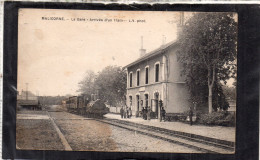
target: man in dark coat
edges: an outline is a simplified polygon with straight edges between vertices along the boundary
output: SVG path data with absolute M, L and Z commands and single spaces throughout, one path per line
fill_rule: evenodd
M 147 120 L 147 117 L 148 109 L 149 108 L 145 107 L 144 112 L 144 119 Z
M 142 113 L 141 111 L 142 115 L 143 120 L 144 118 L 144 107 L 142 107 Z
M 123 118 L 124 111 L 122 106 L 121 108 L 120 111 L 121 118 Z
M 130 106 L 129 111 L 129 118 L 133 117 L 132 116 L 132 111 Z
M 126 111 L 126 118 L 129 118 L 129 108 L 127 106 Z
M 161 112 L 161 116 L 162 120 L 166 121 L 165 120 L 165 117 L 166 113 L 164 107 L 162 107 Z
M 147 120 L 150 120 L 151 118 L 151 111 L 150 107 L 148 107 L 147 112 Z

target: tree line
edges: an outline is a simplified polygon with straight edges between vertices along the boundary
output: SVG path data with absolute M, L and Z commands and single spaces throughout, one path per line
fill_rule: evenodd
M 70 96 L 72 95 L 67 95 L 65 96 L 38 96 L 38 101 L 39 99 L 40 104 L 45 105 L 61 105 L 63 100 L 64 100 Z
M 91 94 L 98 94 L 99 99 L 100 99 L 109 105 L 115 106 L 120 103 L 120 104 L 125 103 L 126 85 L 127 77 L 126 72 L 121 68 L 123 67 L 115 66 L 106 66 L 101 72 L 95 73 L 91 70 L 87 70 L 83 79 L 79 83 L 79 89 L 78 91 L 82 94 L 88 95 L 90 97 Z

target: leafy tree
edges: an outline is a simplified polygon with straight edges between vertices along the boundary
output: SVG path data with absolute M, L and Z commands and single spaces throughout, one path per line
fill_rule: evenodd
M 125 102 L 126 82 L 126 74 L 122 69 L 121 67 L 115 66 L 107 66 L 107 67 L 97 74 L 96 73 L 95 75 L 93 71 L 87 71 L 85 76 L 83 80 L 79 83 L 79 90 L 77 90 L 83 94 L 87 95 L 89 96 L 94 93 L 98 92 L 99 96 L 100 99 L 110 104 L 111 105 L 115 105 L 118 103 Z
M 229 98 L 231 98 L 229 99 L 235 101 L 236 99 L 236 89 L 237 88 L 233 87 L 224 86 L 223 89 L 224 94 Z
M 231 13 L 195 13 L 190 19 L 186 21 L 179 36 L 180 41 L 180 50 L 178 54 L 178 60 L 184 64 L 184 68 L 182 73 L 185 75 L 187 83 L 191 92 L 192 98 L 197 100 L 202 99 L 200 91 L 196 89 L 203 90 L 203 86 L 207 85 L 208 89 L 208 103 L 209 113 L 212 113 L 213 109 L 213 91 L 218 91 L 224 96 L 221 92 L 220 88 L 221 84 L 220 81 L 225 82 L 231 77 L 235 76 L 236 49 L 237 33 L 237 23 L 234 19 L 234 15 Z
M 98 87 L 99 93 L 100 98 L 107 102 L 111 105 L 115 105 L 118 103 L 124 102 L 125 101 L 126 83 L 126 74 L 122 69 L 121 67 L 115 66 L 108 66 L 105 68 L 99 73 L 95 82 L 95 85 Z
M 94 83 L 97 76 L 94 72 L 95 71 L 89 70 L 87 70 L 84 77 L 82 81 L 79 82 L 79 89 L 78 91 L 82 93 L 80 94 L 90 95 L 94 93 L 95 93 L 96 87 L 95 89 L 95 85 Z

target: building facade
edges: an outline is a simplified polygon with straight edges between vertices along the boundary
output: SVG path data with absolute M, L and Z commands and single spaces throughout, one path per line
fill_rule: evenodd
M 145 50 L 141 48 L 140 51 L 141 56 L 135 61 L 129 64 L 125 67 L 127 71 L 127 87 L 126 100 L 127 106 L 131 107 L 133 115 L 137 115 L 141 112 L 143 107 L 150 107 L 156 118 L 160 117 L 160 110 L 159 101 L 162 100 L 164 109 L 165 109 L 166 113 L 181 113 L 188 110 L 190 104 L 188 100 L 189 96 L 188 90 L 183 78 L 181 75 L 181 65 L 177 61 L 177 55 L 176 55 L 178 44 L 173 42 L 163 45 L 159 48 L 149 53 L 145 54 Z

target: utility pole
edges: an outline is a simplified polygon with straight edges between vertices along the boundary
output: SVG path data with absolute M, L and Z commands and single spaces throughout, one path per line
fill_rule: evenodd
M 26 100 L 28 100 L 28 83 L 26 83 Z

